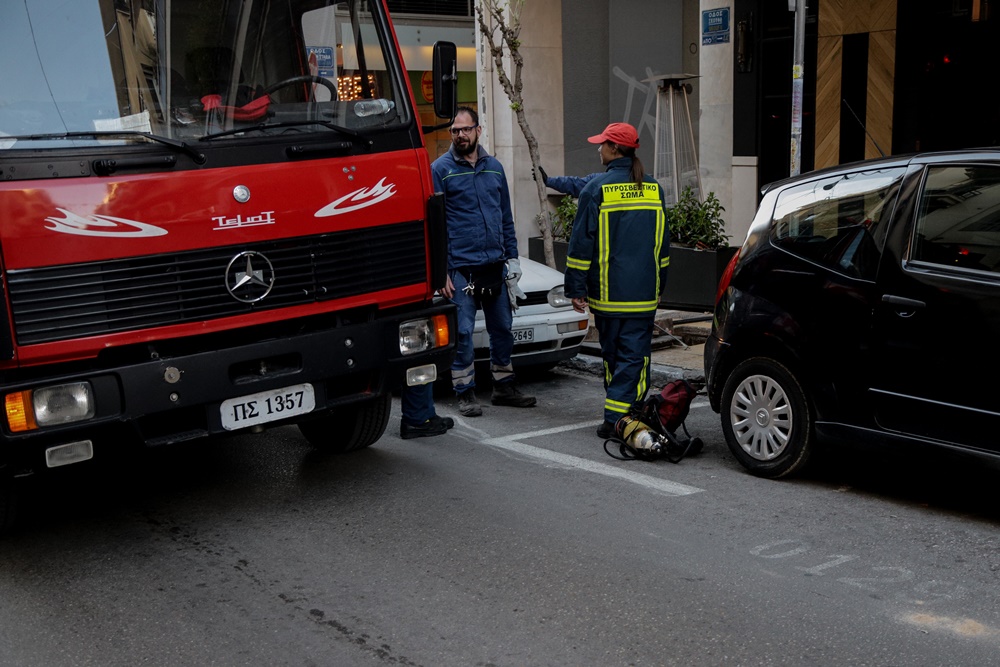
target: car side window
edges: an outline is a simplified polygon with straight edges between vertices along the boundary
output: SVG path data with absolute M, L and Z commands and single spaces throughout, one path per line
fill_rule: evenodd
M 911 260 L 953 267 L 1000 273 L 1000 167 L 976 165 L 932 167 L 928 169 L 920 199 Z
M 848 276 L 868 280 L 875 280 L 880 254 L 880 227 L 889 221 L 905 168 L 892 168 L 848 173 L 817 180 L 786 189 L 778 196 L 771 232 L 771 240 L 773 244 L 794 254 Z

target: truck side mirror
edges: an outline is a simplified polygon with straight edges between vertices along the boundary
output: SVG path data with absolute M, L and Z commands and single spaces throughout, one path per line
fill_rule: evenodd
M 437 117 L 442 118 L 454 119 L 457 106 L 457 49 L 454 43 L 442 41 L 437 41 L 433 47 L 433 64 L 432 69 L 434 108 Z

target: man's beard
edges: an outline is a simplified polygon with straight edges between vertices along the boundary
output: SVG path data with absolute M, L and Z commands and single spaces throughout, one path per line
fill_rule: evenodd
M 478 143 L 478 137 L 473 137 L 463 146 L 456 142 L 453 144 L 456 154 L 460 156 L 468 156 L 476 150 Z

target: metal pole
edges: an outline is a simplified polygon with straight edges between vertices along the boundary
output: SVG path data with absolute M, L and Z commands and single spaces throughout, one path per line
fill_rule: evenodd
M 654 163 L 653 172 L 654 178 L 658 179 L 662 178 L 660 153 L 662 149 L 662 140 L 661 135 L 663 134 L 661 126 L 661 111 L 664 87 L 661 84 L 658 89 L 656 104 L 654 127 L 655 128 L 654 137 Z
M 804 55 L 806 0 L 795 0 L 795 14 L 793 56 L 792 79 L 791 139 L 790 144 L 790 176 L 800 175 L 801 167 L 802 111 L 804 66 Z
M 686 85 L 681 84 L 681 88 L 683 95 L 689 133 L 689 139 L 691 143 L 693 158 L 698 189 L 698 200 L 704 202 L 705 197 L 701 180 L 697 152 L 697 148 L 694 137 L 690 111 L 688 94 Z
M 671 151 L 672 149 L 672 171 L 674 196 L 673 203 L 678 202 L 681 194 L 680 189 L 678 149 L 678 134 L 675 121 L 674 96 L 674 82 L 671 81 L 668 88 L 669 92 Z

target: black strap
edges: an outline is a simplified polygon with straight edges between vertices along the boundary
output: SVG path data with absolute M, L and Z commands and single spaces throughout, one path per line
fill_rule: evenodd
M 504 273 L 505 261 L 485 265 L 460 267 L 456 269 L 466 280 L 472 289 L 471 293 L 475 298 L 498 297 L 502 292 L 501 288 L 504 282 Z
M 477 288 L 493 288 L 498 286 L 504 281 L 503 274 L 505 261 L 501 261 L 496 263 L 478 266 L 468 266 L 456 268 L 457 270 L 468 282 L 474 284 Z

